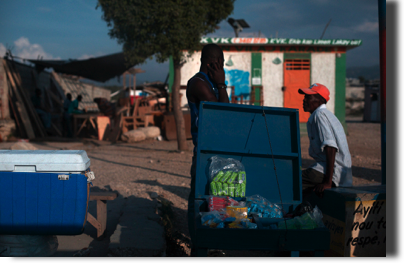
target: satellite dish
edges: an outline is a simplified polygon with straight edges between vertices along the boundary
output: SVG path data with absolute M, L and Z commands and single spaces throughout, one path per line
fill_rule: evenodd
M 243 19 L 238 19 L 236 20 L 232 18 L 229 18 L 227 21 L 233 28 L 235 32 L 236 37 L 238 37 L 238 33 L 242 31 L 244 27 L 245 28 L 249 28 L 250 27 L 247 22 Z

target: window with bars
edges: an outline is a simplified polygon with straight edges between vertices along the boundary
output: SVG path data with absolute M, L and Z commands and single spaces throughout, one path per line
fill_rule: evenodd
M 285 60 L 285 70 L 310 70 L 310 60 L 308 59 L 289 59 Z

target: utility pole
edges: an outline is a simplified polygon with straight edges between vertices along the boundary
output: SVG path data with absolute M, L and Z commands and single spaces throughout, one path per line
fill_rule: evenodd
M 380 86 L 381 108 L 380 106 L 381 114 L 381 142 L 382 154 L 381 158 L 382 170 L 382 185 L 386 185 L 386 1 L 378 0 L 379 30 L 379 41 L 380 63 Z

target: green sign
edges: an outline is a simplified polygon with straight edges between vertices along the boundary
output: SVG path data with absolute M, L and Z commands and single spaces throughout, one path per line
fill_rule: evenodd
M 241 44 L 248 45 L 246 44 L 261 45 L 309 45 L 332 46 L 359 46 L 362 44 L 362 40 L 335 39 L 306 39 L 284 38 L 219 38 L 201 37 L 201 44 L 208 44 L 212 43 L 219 44 Z

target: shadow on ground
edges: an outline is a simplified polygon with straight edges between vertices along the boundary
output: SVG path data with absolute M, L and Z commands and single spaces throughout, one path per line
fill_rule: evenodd
M 156 213 L 157 205 L 157 201 L 147 199 L 134 196 L 130 196 L 126 197 L 115 191 L 118 195 L 117 199 L 107 202 L 107 227 L 103 239 L 97 239 L 97 230 L 87 221 L 83 234 L 75 236 L 58 236 L 59 245 L 58 250 L 52 257 L 71 257 L 75 254 L 86 257 L 125 256 L 159 256 L 163 254 L 165 249 L 165 245 L 163 229 L 160 222 L 160 218 Z M 97 215 L 96 201 L 90 201 L 88 211 L 95 219 Z M 91 192 L 114 191 L 108 185 L 103 189 L 96 187 L 91 187 Z

